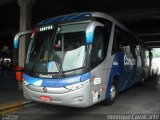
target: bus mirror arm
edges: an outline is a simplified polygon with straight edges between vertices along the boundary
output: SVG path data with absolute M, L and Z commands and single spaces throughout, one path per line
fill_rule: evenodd
M 24 35 L 29 34 L 33 33 L 32 32 L 32 30 L 27 30 L 29 31 L 25 31 L 17 33 L 14 38 L 14 48 L 18 49 L 16 48 L 18 48 L 19 38 Z

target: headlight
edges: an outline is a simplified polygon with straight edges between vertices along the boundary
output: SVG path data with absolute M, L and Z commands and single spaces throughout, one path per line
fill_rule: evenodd
M 86 81 L 75 84 L 67 86 L 64 87 L 71 90 L 81 89 L 79 88 L 85 87 L 88 83 L 89 85 L 90 79 L 89 79 L 87 80 Z
M 29 83 L 23 79 L 23 83 L 26 87 L 27 85 L 28 87 Z

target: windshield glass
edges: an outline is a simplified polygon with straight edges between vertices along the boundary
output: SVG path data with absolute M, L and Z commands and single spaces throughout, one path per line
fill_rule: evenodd
M 58 72 L 63 73 L 64 71 L 68 71 L 81 68 L 85 66 L 86 47 L 85 36 L 85 31 L 87 24 L 88 23 L 79 23 L 77 24 L 59 25 L 55 31 L 55 33 L 53 29 L 51 30 L 37 31 L 37 33 L 32 37 L 28 51 L 27 56 L 25 69 L 34 71 L 35 72 Z

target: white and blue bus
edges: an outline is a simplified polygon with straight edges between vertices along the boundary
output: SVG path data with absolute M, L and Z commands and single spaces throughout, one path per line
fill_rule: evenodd
M 98 12 L 85 12 L 81 13 L 76 13 L 43 20 L 38 25 L 33 31 L 31 36 L 31 40 L 29 45 L 24 68 L 23 83 L 24 97 L 27 99 L 44 103 L 68 106 L 77 107 L 87 107 L 102 101 L 107 105 L 109 105 L 113 103 L 119 92 L 123 91 L 137 83 L 144 80 L 145 73 L 142 49 L 136 36 L 120 23 L 109 15 Z M 15 36 L 15 46 L 17 46 L 17 41 L 20 36 L 30 32 L 30 31 L 20 33 Z

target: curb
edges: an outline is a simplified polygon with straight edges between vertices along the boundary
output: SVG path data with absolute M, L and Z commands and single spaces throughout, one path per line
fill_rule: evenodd
M 28 101 L 20 100 L 19 101 L 15 101 L 10 103 L 7 103 L 0 105 L 0 115 L 8 113 L 19 109 L 23 106 L 28 104 L 32 103 L 32 101 Z
M 34 102 L 32 101 L 23 101 L 22 104 L 23 105 L 29 104 Z

